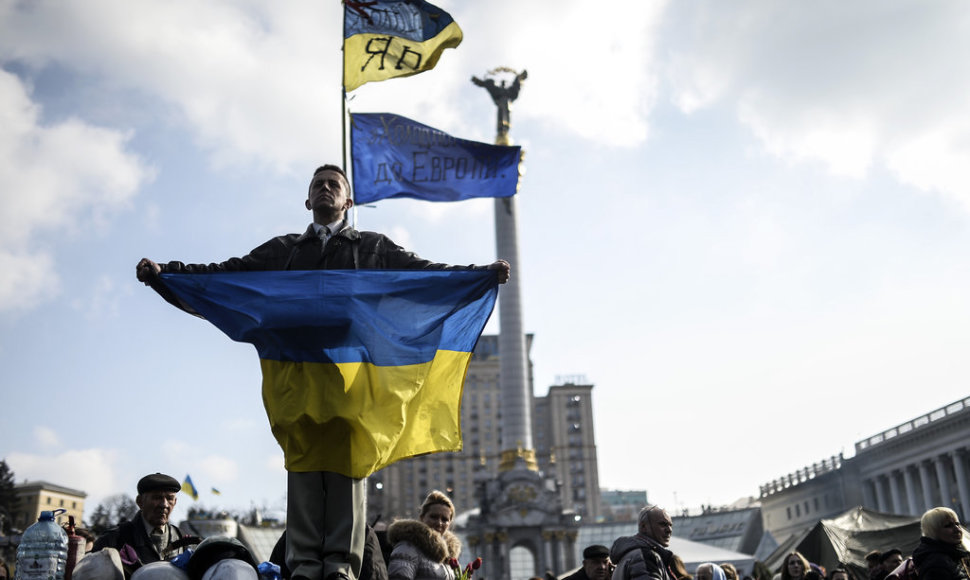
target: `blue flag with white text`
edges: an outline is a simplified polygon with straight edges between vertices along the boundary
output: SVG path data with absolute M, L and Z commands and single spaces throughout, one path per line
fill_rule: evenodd
M 429 201 L 457 201 L 480 197 L 512 197 L 517 191 L 521 148 L 517 146 L 499 146 L 457 138 L 431 127 L 392 113 L 356 113 L 351 115 L 352 123 L 351 135 L 353 159 L 354 199 L 359 205 L 393 197 L 407 197 Z

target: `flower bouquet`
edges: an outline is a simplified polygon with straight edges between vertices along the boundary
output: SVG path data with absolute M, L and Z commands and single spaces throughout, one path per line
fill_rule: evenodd
M 470 579 L 476 569 L 477 570 L 482 566 L 482 558 L 478 557 L 473 561 L 467 564 L 463 571 L 457 559 L 453 558 L 450 559 L 449 564 L 454 572 L 456 580 L 470 580 Z

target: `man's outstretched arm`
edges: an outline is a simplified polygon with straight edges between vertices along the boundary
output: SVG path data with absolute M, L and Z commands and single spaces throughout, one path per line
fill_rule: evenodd
M 142 258 L 136 266 L 136 278 L 140 281 L 154 290 L 168 302 L 174 306 L 193 315 L 201 317 L 197 312 L 174 295 L 162 282 L 159 275 L 162 270 L 161 266 L 152 260 L 147 258 Z

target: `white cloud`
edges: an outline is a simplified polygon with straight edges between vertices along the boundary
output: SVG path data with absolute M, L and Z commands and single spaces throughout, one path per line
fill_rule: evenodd
M 110 0 L 59 2 L 40 0 L 25 8 L 10 8 L 0 41 L 0 58 L 18 59 L 40 68 L 52 62 L 98 75 L 108 90 L 131 89 L 173 105 L 218 165 L 260 164 L 282 173 L 304 168 L 323 158 L 338 158 L 340 141 L 341 13 L 339 5 L 314 2 L 266 2 L 130 0 L 120 7 Z M 625 3 L 617 9 L 590 10 L 587 2 L 543 2 L 524 4 L 505 0 L 483 7 L 441 2 L 466 29 L 465 40 L 458 50 L 449 50 L 433 73 L 371 85 L 353 95 L 355 106 L 377 101 L 403 114 L 433 111 L 436 125 L 447 127 L 461 123 L 464 95 L 476 90 L 467 79 L 501 63 L 530 70 L 531 75 L 522 97 L 522 115 L 544 119 L 549 125 L 600 143 L 631 147 L 647 136 L 647 115 L 657 94 L 653 42 L 666 2 Z M 541 34 L 509 34 L 507 14 L 514 14 L 517 22 L 541 22 Z M 404 103 L 398 97 L 406 81 L 409 98 Z M 482 94 L 481 108 L 487 111 L 487 96 Z
M 301 169 L 320 158 L 320 150 L 329 147 L 334 157 L 339 150 L 340 62 L 340 5 L 315 2 L 274 3 L 214 1 L 210 2 L 135 0 L 120 5 L 109 0 L 94 0 L 82 2 L 38 2 L 10 14 L 0 49 L 9 58 L 19 58 L 40 67 L 51 61 L 104 78 L 106 89 L 131 89 L 174 105 L 217 164 L 258 163 L 286 173 L 293 165 Z
M 182 440 L 177 440 L 169 439 L 164 441 L 161 447 L 163 457 L 165 462 L 171 464 L 180 464 L 184 462 L 186 457 L 190 457 L 195 452 L 194 447 L 187 442 Z
M 28 310 L 60 293 L 60 281 L 55 271 L 52 255 L 36 253 L 31 254 L 24 250 L 14 251 L 0 246 L 0 270 L 5 274 L 0 280 L 0 310 Z
M 117 469 L 119 458 L 117 450 L 92 448 L 66 451 L 51 456 L 20 453 L 11 453 L 5 458 L 19 481 L 27 480 L 32 481 L 41 480 L 86 492 L 86 514 L 105 497 L 119 492 L 117 484 L 119 478 Z
M 178 465 L 180 470 L 184 469 L 192 478 L 194 483 L 199 490 L 206 489 L 216 483 L 223 484 L 237 480 L 239 472 L 239 466 L 237 461 L 225 455 L 211 454 L 203 454 L 199 445 L 182 440 L 168 439 L 162 443 L 162 453 L 164 464 Z M 233 423 L 223 423 L 222 427 L 227 427 Z
M 530 74 L 522 94 L 522 115 L 526 118 L 534 117 L 594 142 L 618 146 L 632 146 L 642 143 L 648 136 L 647 116 L 654 104 L 658 90 L 655 48 L 656 36 L 667 2 L 629 2 L 592 7 L 588 2 L 504 2 L 494 8 L 494 15 L 511 15 L 513 22 L 532 22 L 533 26 L 520 28 L 520 33 L 508 34 L 509 21 L 501 17 L 492 19 L 487 29 L 479 31 L 487 40 L 476 45 L 484 51 L 483 57 L 498 63 L 512 62 L 514 67 L 528 69 Z M 519 111 L 513 110 L 513 121 Z
M 849 112 L 841 114 L 826 110 L 804 111 L 793 119 L 782 121 L 788 111 L 772 109 L 784 103 L 765 102 L 759 96 L 747 95 L 738 100 L 738 115 L 741 122 L 749 127 L 768 152 L 780 158 L 801 162 L 822 162 L 832 174 L 860 179 L 865 177 L 872 163 L 876 149 L 878 136 L 873 126 L 875 120 Z
M 208 479 L 212 482 L 222 484 L 237 481 L 239 473 L 239 467 L 236 461 L 227 457 L 219 455 L 208 455 L 202 459 L 199 465 L 201 469 L 200 472 L 203 476 L 202 480 Z
M 496 0 L 487 4 L 459 3 L 442 4 L 467 31 L 462 45 L 452 54 L 446 54 L 432 75 L 414 77 L 415 93 L 422 102 L 412 111 L 433 110 L 435 117 L 477 133 L 477 138 L 488 140 L 493 136 L 495 111 L 487 92 L 470 84 L 470 76 L 481 76 L 500 65 L 529 73 L 511 113 L 513 126 L 524 120 L 536 120 L 561 133 L 582 138 L 599 145 L 629 147 L 642 143 L 649 135 L 648 117 L 658 95 L 658 72 L 655 40 L 667 2 L 662 0 L 618 3 L 596 8 L 586 2 L 550 0 L 524 3 L 511 0 Z M 373 88 L 374 101 L 390 102 L 395 89 L 386 82 Z M 489 124 L 465 127 L 470 118 L 488 118 Z M 461 103 L 456 109 L 449 106 L 450 101 Z M 472 108 L 483 116 L 468 114 Z
M 921 134 L 913 136 L 911 140 L 891 145 L 886 153 L 886 163 L 890 170 L 897 175 L 900 181 L 910 184 L 924 191 L 941 191 L 949 193 L 970 212 L 970 171 L 967 166 L 970 159 L 970 123 L 967 116 L 950 119 L 946 124 L 928 128 Z
M 39 107 L 31 101 L 27 87 L 14 75 L 0 69 L 0 123 L 5 129 L 0 135 L 0 264 L 5 273 L 0 282 L 0 310 L 28 309 L 59 293 L 59 281 L 52 249 L 55 243 L 74 236 L 81 229 L 101 225 L 109 215 L 125 206 L 148 176 L 148 172 L 139 161 L 123 150 L 130 136 L 117 131 L 91 126 L 73 118 L 54 125 L 41 124 Z
M 970 56 L 970 38 L 965 33 L 964 8 L 957 2 L 888 4 L 872 0 L 848 4 L 831 1 L 808 4 L 779 4 L 763 1 L 673 3 L 665 28 L 666 76 L 672 101 L 686 113 L 720 105 L 736 109 L 740 122 L 747 126 L 770 154 L 794 162 L 820 162 L 830 173 L 863 179 L 875 164 L 884 164 L 903 182 L 970 203 L 970 165 L 965 163 L 970 135 L 970 105 L 963 97 L 970 89 L 970 78 L 954 74 Z
M 35 440 L 43 447 L 55 447 L 60 444 L 60 440 L 56 431 L 48 427 L 38 426 L 34 428 Z
M 281 454 L 274 454 L 266 457 L 263 463 L 263 467 L 266 469 L 280 474 L 285 473 L 285 464 L 283 455 Z
M 130 285 L 123 286 L 118 284 L 114 278 L 107 276 L 99 276 L 89 294 L 82 299 L 71 300 L 72 307 L 83 314 L 88 320 L 103 320 L 109 318 L 116 318 L 119 314 L 119 298 L 132 294 Z

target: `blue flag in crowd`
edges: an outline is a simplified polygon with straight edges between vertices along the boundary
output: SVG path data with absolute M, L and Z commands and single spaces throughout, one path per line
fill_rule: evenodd
M 351 135 L 353 160 L 354 198 L 356 203 L 364 204 L 392 197 L 408 197 L 429 201 L 458 201 L 479 197 L 511 197 L 517 192 L 521 147 L 493 145 L 456 138 L 431 127 L 392 113 L 352 113 Z

